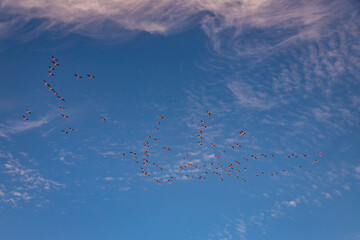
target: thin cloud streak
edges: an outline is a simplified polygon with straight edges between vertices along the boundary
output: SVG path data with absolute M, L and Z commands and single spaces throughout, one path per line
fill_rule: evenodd
M 81 0 L 55 1 L 38 0 L 18 1 L 4 0 L 0 5 L 0 11 L 6 17 L 0 24 L 0 33 L 4 38 L 14 26 L 20 26 L 35 19 L 41 19 L 42 23 L 36 27 L 35 32 L 50 30 L 64 30 L 68 32 L 75 32 L 96 37 L 103 37 L 104 29 L 108 29 L 107 35 L 118 34 L 122 31 L 114 31 L 117 27 L 123 30 L 120 35 L 132 34 L 136 32 L 142 31 L 164 35 L 185 30 L 199 25 L 210 38 L 214 48 L 218 50 L 222 45 L 230 43 L 219 42 L 222 34 L 231 32 L 230 40 L 235 44 L 241 44 L 241 34 L 253 28 L 266 32 L 272 29 L 285 30 L 289 31 L 287 41 L 294 39 L 313 39 L 321 36 L 318 31 L 323 26 L 333 22 L 338 16 L 342 15 L 346 4 L 330 3 L 321 0 L 311 1 L 258 0 L 254 1 L 244 0 L 227 0 L 223 1 L 209 0 L 183 0 L 179 1 L 163 0 L 152 1 L 148 0 L 143 1 L 129 0 L 93 0 L 87 1 Z M 250 51 L 257 51 L 254 47 Z M 353 1 L 348 1 L 350 6 Z
M 16 134 L 23 132 L 40 127 L 47 124 L 53 119 L 56 117 L 54 115 L 46 114 L 48 115 L 44 116 L 37 120 L 31 120 L 27 121 L 21 120 L 16 120 L 11 123 L 7 124 L 0 123 L 0 137 L 9 138 L 9 135 Z
M 233 81 L 229 83 L 228 82 L 227 86 L 229 90 L 233 93 L 237 100 L 238 104 L 239 104 L 243 107 L 252 108 L 265 109 L 269 109 L 275 106 L 275 102 L 272 100 L 270 95 L 269 95 L 264 91 L 257 91 L 253 89 L 254 88 L 244 82 L 237 82 Z

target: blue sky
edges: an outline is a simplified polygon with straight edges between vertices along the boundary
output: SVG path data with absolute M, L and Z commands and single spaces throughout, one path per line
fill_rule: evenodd
M 303 239 L 360 240 L 359 222 L 360 138 L 359 134 L 360 104 L 360 32 L 359 3 L 355 1 L 316 1 L 248 0 L 204 1 L 191 0 L 177 1 L 120 1 L 110 0 L 74 1 L 0 1 L 0 239 L 74 239 L 179 239 L 202 240 Z M 52 55 L 58 59 L 59 66 L 55 66 L 54 77 L 48 74 Z M 67 101 L 61 102 L 42 81 L 46 81 Z M 145 176 L 141 171 L 142 166 L 150 176 Z M 137 164 L 130 152 L 136 152 Z M 204 139 L 198 138 L 200 128 Z M 145 157 L 143 150 L 148 150 L 149 156 Z M 144 157 L 150 162 L 143 166 Z M 73 74 L 84 76 L 78 80 Z M 180 170 L 183 164 L 192 164 Z M 96 75 L 92 80 L 87 74 Z M 202 127 L 202 119 L 207 127 Z

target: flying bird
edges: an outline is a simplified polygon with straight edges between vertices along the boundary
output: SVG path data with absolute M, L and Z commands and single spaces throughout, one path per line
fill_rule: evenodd
M 29 120 L 27 117 L 23 116 L 22 116 L 24 120 Z
M 106 122 L 106 121 L 105 117 L 100 118 L 105 122 Z
M 27 113 L 31 114 L 31 111 L 29 110 L 27 110 Z
M 75 74 L 73 75 L 77 78 L 82 78 L 82 76 Z
M 86 75 L 90 78 L 95 78 L 95 76 L 88 74 Z

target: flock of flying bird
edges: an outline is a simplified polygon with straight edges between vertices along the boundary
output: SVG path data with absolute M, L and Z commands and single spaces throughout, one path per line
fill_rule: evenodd
M 58 64 L 58 59 L 53 56 L 52 55 L 51 60 L 52 66 L 49 66 L 49 71 L 48 69 L 49 76 L 53 77 L 55 76 L 54 72 L 56 67 L 60 66 L 59 62 Z M 53 94 L 54 95 L 60 100 L 65 103 L 65 99 L 59 95 L 59 93 L 50 85 L 49 81 L 47 81 L 43 80 L 44 83 Z M 70 127 L 69 128 L 65 130 L 63 128 L 61 131 L 66 134 L 69 134 L 70 131 L 72 131 L 76 130 Z M 62 118 L 69 118 L 69 116 L 64 114 L 60 114 Z M 95 78 L 95 76 L 88 74 L 87 75 L 91 80 L 91 78 Z M 82 76 L 75 74 L 73 75 L 77 78 L 82 78 Z M 65 107 L 61 106 L 59 106 L 60 111 L 61 110 L 65 110 Z M 24 116 L 22 116 L 24 120 L 29 120 L 29 118 L 23 115 Z M 27 114 L 31 114 L 31 110 L 27 110 Z M 106 120 L 103 116 L 101 119 L 105 121 L 103 122 L 106 122 Z
M 168 173 L 160 174 L 166 177 L 157 177 L 153 178 L 153 181 L 160 184 L 166 182 L 171 182 L 178 177 L 189 179 L 196 179 L 203 180 L 210 175 L 214 175 L 218 177 L 220 181 L 224 181 L 224 177 L 233 176 L 243 182 L 247 181 L 245 176 L 241 176 L 248 172 L 248 167 L 239 168 L 242 161 L 239 160 L 223 162 L 219 159 L 226 157 L 225 154 L 228 150 L 224 149 L 217 149 L 218 153 L 213 155 L 214 157 L 214 161 L 202 161 L 198 159 L 192 161 L 188 159 L 193 155 L 187 152 L 180 162 L 180 164 L 175 167 L 179 170 L 170 172 L 177 172 L 177 176 L 170 176 Z M 145 176 L 150 177 L 149 168 L 151 166 L 158 168 L 159 170 L 163 170 L 163 167 L 159 166 L 156 162 L 151 162 L 150 157 L 150 147 L 153 142 L 159 142 L 159 139 L 150 135 L 146 135 L 147 138 L 144 142 L 144 147 L 142 161 L 140 163 L 136 152 L 130 152 L 130 154 L 136 164 L 142 163 L 140 170 Z M 197 145 L 202 147 L 206 145 L 204 135 L 207 128 L 206 121 L 200 120 L 201 126 L 198 130 L 197 138 L 199 139 Z M 277 170 L 267 173 L 262 171 L 254 174 L 254 177 L 268 175 L 272 176 L 277 175 L 280 173 L 286 173 L 291 171 L 295 171 L 296 168 L 303 169 L 304 165 L 299 165 L 298 167 L 294 167 L 287 169 Z M 271 153 L 269 155 L 265 154 L 260 154 L 260 156 L 252 155 L 249 157 L 243 157 L 242 160 L 247 162 L 251 159 L 256 160 L 260 157 L 265 158 L 270 157 L 275 159 L 275 154 Z M 297 154 L 288 154 L 284 157 L 291 158 L 299 158 L 297 157 L 307 158 L 307 155 L 303 153 L 298 156 Z M 240 143 L 229 144 L 229 150 L 234 151 L 241 147 Z M 210 148 L 217 148 L 215 143 L 211 142 L 206 144 L 208 144 Z M 154 129 L 159 130 L 160 121 L 157 121 Z M 169 151 L 171 150 L 168 146 L 164 146 L 161 148 L 165 151 Z M 243 136 L 247 133 L 244 131 L 240 131 L 238 136 Z M 325 155 L 318 151 L 317 156 L 321 157 Z M 312 166 L 320 161 L 316 159 L 317 160 L 312 161 Z M 211 118 L 211 114 L 209 111 L 205 113 Z M 159 118 L 163 119 L 165 117 L 160 114 Z M 120 154 L 125 157 L 125 152 Z M 191 175 L 190 173 L 195 173 L 196 175 Z M 189 170 L 189 174 L 185 171 Z M 179 176 L 179 171 L 182 174 Z
M 189 160 L 192 154 L 187 152 L 176 168 L 175 172 L 173 168 L 170 172 L 175 174 L 177 176 L 170 176 L 170 174 L 163 172 L 163 167 L 150 159 L 150 150 L 153 143 L 159 143 L 159 138 L 151 135 L 147 135 L 144 144 L 142 160 L 140 161 L 136 152 L 129 152 L 131 157 L 136 164 L 141 164 L 140 170 L 142 175 L 152 178 L 150 166 L 160 170 L 160 172 L 155 172 L 153 180 L 156 183 L 171 182 L 177 178 L 188 179 L 196 179 L 203 180 L 210 175 L 214 175 L 218 177 L 220 181 L 224 181 L 224 177 L 233 176 L 243 182 L 247 182 L 245 173 L 249 170 L 247 167 L 240 168 L 241 160 L 230 161 L 226 162 L 220 160 L 228 150 L 235 151 L 243 146 L 238 143 L 230 144 L 227 149 L 218 149 L 217 145 L 214 142 L 206 143 L 205 138 L 207 127 L 205 120 L 200 121 L 201 126 L 197 130 L 197 145 L 203 147 L 207 145 L 218 153 L 214 154 L 213 153 L 214 161 L 202 161 L 198 159 L 193 160 Z M 285 173 L 289 171 L 295 171 L 296 168 L 303 169 L 304 165 L 300 165 L 289 169 L 276 170 L 268 173 L 262 171 L 254 174 L 254 177 L 266 175 L 274 176 L 280 173 Z M 249 157 L 243 157 L 242 160 L 248 163 L 249 159 L 256 160 L 260 157 L 265 158 L 269 157 L 274 158 L 275 154 L 271 153 L 270 154 L 253 155 Z M 55 66 L 56 67 L 60 66 L 58 59 L 53 56 L 51 62 L 53 65 L 49 67 L 49 76 L 54 77 Z M 60 96 L 58 92 L 51 86 L 49 82 L 44 80 L 45 84 L 48 88 L 60 101 L 65 102 L 64 98 Z M 158 131 L 161 123 L 160 120 L 164 119 L 164 115 L 160 115 L 158 120 L 155 124 L 154 129 Z M 27 109 L 26 114 L 22 116 L 24 120 L 28 121 L 32 112 Z M 62 129 L 61 131 L 66 134 L 75 130 L 70 127 L 67 129 Z M 297 158 L 298 154 L 288 154 L 284 157 L 291 158 Z M 170 146 L 162 146 L 162 151 L 171 151 Z M 245 135 L 246 131 L 240 131 L 239 136 L 241 137 Z M 212 117 L 211 113 L 207 110 L 206 115 L 210 118 Z M 307 154 L 300 154 L 299 157 L 307 158 Z M 74 74 L 75 78 L 82 78 L 82 75 Z M 69 116 L 61 113 L 62 118 L 69 118 Z M 312 162 L 312 165 L 319 163 L 317 159 Z M 322 157 L 323 153 L 317 152 L 318 157 Z M 93 75 L 87 74 L 90 79 L 95 78 Z M 65 107 L 61 106 L 60 105 L 59 110 L 65 110 Z M 106 118 L 104 117 L 99 118 L 106 123 Z M 124 157 L 128 156 L 123 152 L 120 154 Z M 160 175 L 160 177 L 155 176 Z

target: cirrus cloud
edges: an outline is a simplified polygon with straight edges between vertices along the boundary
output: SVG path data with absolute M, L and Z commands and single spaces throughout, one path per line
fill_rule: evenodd
M 349 4 L 319 0 L 313 1 L 257 0 L 181 0 L 177 1 L 167 0 L 87 0 L 68 0 L 64 1 L 58 0 L 49 1 L 45 0 L 27 0 L 19 1 L 3 0 L 0 4 L 0 11 L 3 17 L 0 21 L 0 36 L 4 37 L 13 29 L 18 28 L 33 20 L 41 20 L 33 32 L 39 32 L 57 29 L 99 37 L 104 36 L 104 31 L 108 30 L 106 35 L 121 35 L 135 33 L 141 31 L 152 33 L 167 34 L 184 30 L 196 26 L 200 26 L 210 38 L 216 50 L 226 44 L 220 40 L 222 34 L 231 33 L 231 44 L 244 45 L 244 38 L 237 38 L 247 31 L 255 29 L 266 33 L 288 31 L 285 38 L 276 40 L 272 43 L 246 51 L 255 52 L 298 39 L 319 38 L 323 32 L 323 27 L 336 21 L 340 16 L 344 16 L 344 9 L 349 7 L 353 1 L 349 0 Z

